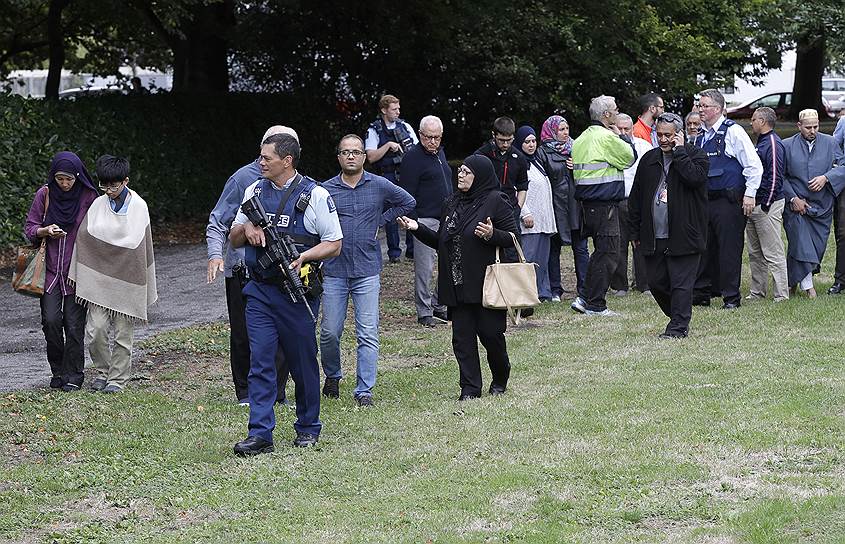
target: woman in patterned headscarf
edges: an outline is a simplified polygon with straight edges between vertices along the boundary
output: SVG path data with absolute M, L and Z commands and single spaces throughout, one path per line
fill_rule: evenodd
M 96 199 L 97 193 L 90 175 L 78 156 L 70 152 L 60 152 L 53 157 L 46 183 L 36 193 L 25 222 L 25 236 L 35 244 L 46 238 L 46 275 L 44 293 L 40 300 L 42 326 L 47 346 L 47 357 L 52 371 L 51 388 L 74 391 L 79 389 L 83 381 L 84 354 L 83 349 L 86 309 L 75 301 L 75 288 L 68 280 L 68 271 L 79 226 L 92 202 Z
M 557 234 L 552 235 L 548 267 L 553 302 L 559 302 L 563 293 L 560 270 L 560 252 L 563 245 L 572 245 L 575 266 L 577 294 L 581 292 L 589 261 L 589 256 L 586 239 L 580 237 L 581 219 L 580 205 L 574 198 L 575 189 L 572 168 L 571 153 L 573 140 L 570 136 L 568 122 L 562 116 L 552 115 L 544 122 L 541 131 L 542 145 L 538 147 L 536 154 L 539 160 L 544 167 L 551 183 L 553 196 L 553 204 L 557 226 Z

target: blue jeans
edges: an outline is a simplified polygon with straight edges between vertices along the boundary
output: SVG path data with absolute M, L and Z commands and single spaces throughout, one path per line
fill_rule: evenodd
M 376 379 L 379 344 L 378 326 L 379 322 L 379 307 L 380 275 L 357 278 L 346 278 L 325 276 L 323 286 L 324 291 L 322 296 L 323 314 L 320 337 L 320 350 L 323 369 L 327 378 L 342 378 L 340 347 L 340 342 L 347 313 L 348 301 L 351 294 L 354 308 L 357 343 L 357 382 L 354 394 L 356 398 L 363 396 L 371 396 Z
M 543 233 L 530 234 L 522 233 L 522 247 L 527 261 L 537 264 L 535 271 L 537 278 L 538 295 L 541 301 L 551 299 L 553 295 L 550 285 L 548 264 L 549 264 L 549 255 L 551 234 Z
M 580 230 L 572 230 L 571 233 L 573 257 L 576 277 L 576 294 L 584 298 L 583 285 L 584 279 L 586 276 L 590 257 L 588 249 L 587 239 L 581 237 Z M 551 246 L 548 267 L 552 295 L 563 296 L 563 291 L 561 280 L 560 257 L 562 244 L 558 235 L 553 235 L 551 239 Z

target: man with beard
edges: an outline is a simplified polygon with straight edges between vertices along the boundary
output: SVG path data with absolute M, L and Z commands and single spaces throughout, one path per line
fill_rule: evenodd
M 783 190 L 787 203 L 784 213 L 784 225 L 788 240 L 787 263 L 788 283 L 793 291 L 797 285 L 812 299 L 816 296 L 812 275 L 817 273 L 825 251 L 833 217 L 835 201 L 845 187 L 845 166 L 836 166 L 844 159 L 841 150 L 837 149 L 832 137 L 818 132 L 819 120 L 817 111 L 812 109 L 800 111 L 798 125 L 799 133 L 783 141 L 785 152 L 785 175 Z
M 358 136 L 351 134 L 340 139 L 337 156 L 342 172 L 322 184 L 336 204 L 342 230 L 347 241 L 343 246 L 339 255 L 324 263 L 323 319 L 321 323 L 320 342 L 321 361 L 325 375 L 323 395 L 332 398 L 339 398 L 339 382 L 342 376 L 341 366 L 340 343 L 350 295 L 354 304 L 357 344 L 357 381 L 353 396 L 359 406 L 368 407 L 373 405 L 372 396 L 375 383 L 379 350 L 379 337 L 378 333 L 380 278 L 382 267 L 382 255 L 376 235 L 380 226 L 390 223 L 414 209 L 416 202 L 406 191 L 383 177 L 364 171 L 364 143 Z

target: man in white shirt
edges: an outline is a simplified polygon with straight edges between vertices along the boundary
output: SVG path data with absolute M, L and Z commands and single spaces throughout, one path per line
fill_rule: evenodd
M 746 218 L 752 214 L 756 204 L 756 194 L 761 182 L 763 168 L 755 147 L 745 130 L 733 121 L 724 117 L 725 103 L 723 94 L 714 88 L 700 92 L 699 109 L 703 125 L 701 134 L 694 143 L 707 153 L 709 160 L 708 187 L 708 200 L 709 230 L 707 238 L 707 252 L 700 265 L 694 293 L 694 305 L 709 306 L 711 297 L 722 296 L 724 309 L 736 309 L 741 305 L 740 285 Z
M 617 117 L 616 126 L 621 133 L 631 137 L 637 156 L 634 164 L 623 171 L 625 190 L 625 199 L 619 203 L 620 243 L 616 269 L 611 279 L 610 288 L 613 294 L 617 296 L 625 296 L 629 290 L 628 275 L 628 249 L 630 242 L 628 219 L 628 201 L 640 158 L 653 148 L 650 142 L 633 135 L 634 126 L 633 119 L 628 114 L 620 113 Z M 641 292 L 645 292 L 649 290 L 646 273 L 645 262 L 638 248 L 634 247 L 632 272 L 634 277 L 634 287 Z

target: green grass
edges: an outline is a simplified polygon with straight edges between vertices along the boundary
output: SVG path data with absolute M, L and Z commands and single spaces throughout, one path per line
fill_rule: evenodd
M 845 541 L 845 369 L 842 320 L 845 297 L 795 298 L 785 303 L 755 302 L 729 313 L 713 307 L 694 311 L 691 337 L 683 341 L 659 341 L 656 337 L 667 321 L 650 298 L 637 294 L 608 302 L 624 316 L 605 320 L 575 315 L 566 304 L 542 306 L 532 321 L 540 326 L 509 329 L 508 346 L 513 368 L 508 394 L 458 404 L 457 371 L 446 326 L 431 330 L 417 327 L 409 293 L 410 266 L 386 267 L 379 380 L 373 410 L 357 409 L 350 395 L 355 379 L 342 381 L 341 399 L 322 403 L 324 429 L 319 448 L 304 452 L 291 447 L 293 411 L 278 409 L 277 453 L 250 459 L 234 458 L 230 447 L 245 436 L 247 411 L 234 405 L 228 367 L 226 326 L 212 325 L 167 333 L 144 342 L 145 357 L 136 373 L 145 377 L 119 395 L 25 391 L 0 396 L 0 539 L 28 542 L 379 542 L 525 542 L 832 543 Z M 345 372 L 351 372 L 355 339 L 348 332 L 343 341 Z M 829 275 L 816 276 L 819 293 L 832 281 Z M 831 270 L 831 247 L 824 270 Z

